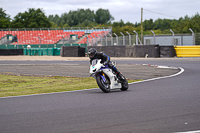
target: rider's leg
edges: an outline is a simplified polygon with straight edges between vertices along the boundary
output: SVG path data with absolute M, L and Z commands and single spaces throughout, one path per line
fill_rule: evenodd
M 110 61 L 109 66 L 117 75 L 119 79 L 123 80 L 124 78 L 117 68 L 116 68 Z

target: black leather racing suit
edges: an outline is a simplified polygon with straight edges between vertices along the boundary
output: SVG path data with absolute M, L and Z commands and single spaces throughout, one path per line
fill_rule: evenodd
M 90 65 L 92 62 L 92 60 L 97 59 L 101 59 L 101 63 L 102 63 L 109 66 L 109 68 L 111 68 L 115 73 L 120 74 L 120 73 L 116 67 L 114 66 L 110 60 L 110 57 L 105 54 L 101 52 L 97 53 L 93 58 L 90 58 Z

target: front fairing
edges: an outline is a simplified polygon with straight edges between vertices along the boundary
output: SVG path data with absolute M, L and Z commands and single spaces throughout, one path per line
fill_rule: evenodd
M 97 59 L 93 60 L 91 65 L 90 68 L 90 72 L 91 76 L 95 78 L 95 80 L 97 76 L 102 76 L 103 75 L 103 71 L 104 69 L 108 69 L 109 68 L 108 65 L 105 65 L 105 66 L 102 64 L 100 59 Z

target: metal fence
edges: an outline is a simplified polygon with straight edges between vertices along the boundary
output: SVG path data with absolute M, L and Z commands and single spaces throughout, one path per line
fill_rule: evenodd
M 109 36 L 102 37 L 98 37 L 90 39 L 88 39 L 88 46 L 106 46 L 121 45 L 136 45 L 136 35 L 122 36 L 117 36 L 113 37 L 112 35 L 107 35 Z
M 188 34 L 184 34 L 180 35 L 176 34 L 162 35 L 157 35 L 153 34 L 149 35 L 144 35 L 143 39 L 142 40 L 143 44 L 141 43 L 140 38 L 141 40 L 140 35 L 138 35 L 136 31 L 134 31 L 131 33 L 125 32 L 127 33 L 122 33 L 119 35 L 114 34 L 116 33 L 112 33 L 112 27 L 107 28 L 106 26 L 106 31 L 108 28 L 109 33 L 104 35 L 98 35 L 91 38 L 87 38 L 87 45 L 90 46 L 105 46 L 122 45 L 149 45 L 153 44 L 166 45 L 186 46 L 195 45 L 200 45 L 200 33 Z M 13 31 L 32 30 L 60 30 L 58 29 L 67 30 L 65 31 L 70 30 L 75 31 L 75 30 L 79 31 L 81 30 L 85 31 L 85 36 L 83 37 L 87 37 L 88 34 L 94 30 L 94 31 L 101 30 L 105 30 L 105 28 L 99 27 L 101 28 L 77 27 L 69 27 L 67 28 L 63 28 L 55 29 L 57 28 L 52 29 L 48 28 L 28 29 L 0 29 L 2 31 Z M 61 45 L 68 44 L 72 44 L 80 42 L 78 41 L 74 41 L 69 38 L 65 37 L 67 38 L 63 38 L 56 44 L 63 44 Z M 7 39 L 5 38 L 0 38 L 0 44 L 4 44 L 5 43 Z M 39 37 L 38 40 L 40 39 Z
M 174 36 L 170 35 L 145 35 L 143 38 L 143 43 L 141 43 L 140 36 L 136 35 L 127 35 L 117 36 L 113 33 L 112 35 L 110 34 L 107 35 L 102 37 L 102 36 L 95 37 L 90 39 L 91 38 L 88 38 L 87 45 L 90 46 L 104 46 L 123 45 L 149 45 L 158 44 L 161 46 L 185 46 L 200 45 L 200 33 L 198 33 L 194 35 L 187 34 L 175 35 Z
M 195 36 L 193 35 L 186 34 L 184 35 L 173 35 L 175 36 L 167 35 L 157 35 L 153 36 L 149 35 L 148 36 L 144 36 L 144 45 L 159 44 L 161 46 L 167 46 L 171 45 L 178 46 L 188 46 L 195 45 Z

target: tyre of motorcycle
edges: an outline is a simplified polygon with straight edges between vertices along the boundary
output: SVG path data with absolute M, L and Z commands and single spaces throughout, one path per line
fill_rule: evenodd
M 96 81 L 100 89 L 105 93 L 109 93 L 110 91 L 110 86 L 109 82 L 106 83 L 106 82 L 105 83 L 102 77 L 103 76 L 98 75 L 96 78 Z M 108 77 L 105 76 L 106 81 L 107 81 L 109 80 Z
M 122 84 L 122 86 L 121 91 L 125 91 L 128 90 L 129 84 L 128 86 L 128 82 L 125 77 L 125 80 Z

